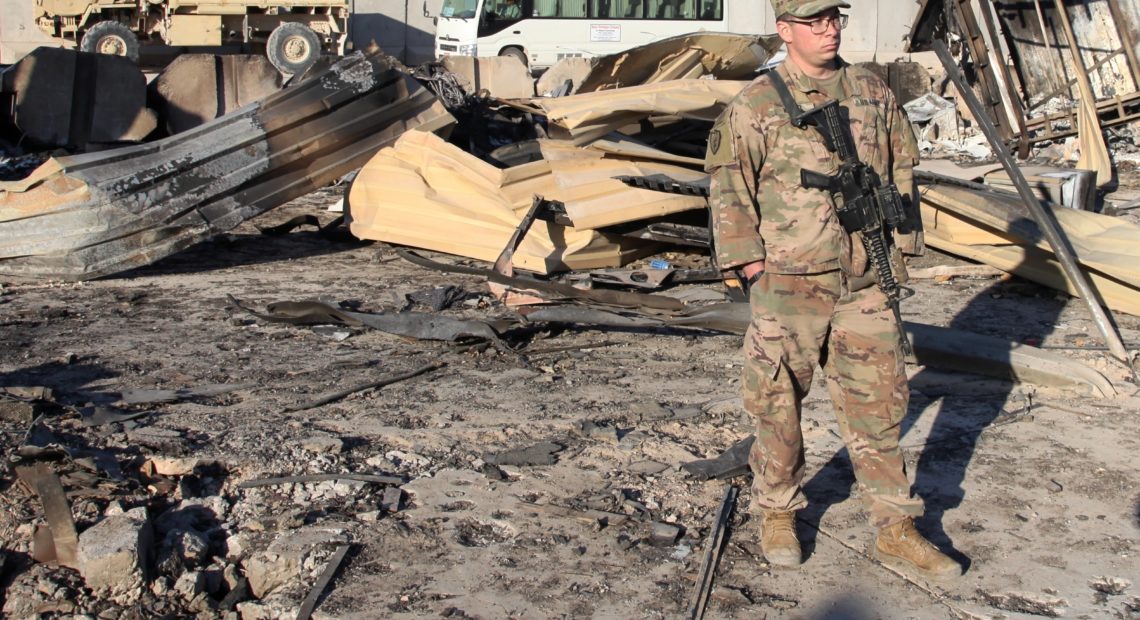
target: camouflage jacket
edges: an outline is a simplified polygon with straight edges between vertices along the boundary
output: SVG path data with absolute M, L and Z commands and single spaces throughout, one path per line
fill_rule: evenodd
M 809 126 L 799 129 L 793 125 L 767 73 L 746 86 L 717 119 L 709 137 L 705 166 L 711 177 L 709 202 L 718 264 L 723 270 L 763 259 L 770 272 L 789 274 L 819 273 L 840 268 L 856 277 L 865 273 L 868 259 L 861 243 L 854 243 L 838 222 L 833 197 L 825 191 L 800 186 L 801 168 L 833 175 L 841 162 L 837 155 L 827 150 L 817 130 Z M 885 83 L 870 71 L 841 62 L 840 89 L 844 96 L 839 105 L 848 109 L 859 158 L 877 171 L 885 184 L 894 181 L 908 206 L 915 230 L 909 234 L 895 234 L 896 248 L 917 255 L 924 247 L 918 219 L 913 169 L 918 159 L 917 144 L 908 120 Z M 829 98 L 811 87 L 811 82 L 790 59 L 774 70 L 779 71 L 802 109 L 812 109 Z

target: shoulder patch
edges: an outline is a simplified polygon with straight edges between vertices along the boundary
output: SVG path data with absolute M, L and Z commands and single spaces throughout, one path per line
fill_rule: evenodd
M 729 108 L 719 116 L 708 135 L 705 162 L 705 170 L 710 171 L 714 168 L 732 164 L 737 161 L 735 149 L 735 137 L 732 132 L 732 124 L 730 120 L 733 111 Z

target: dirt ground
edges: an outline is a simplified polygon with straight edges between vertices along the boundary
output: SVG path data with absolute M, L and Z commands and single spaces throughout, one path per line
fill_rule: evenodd
M 225 586 L 191 606 L 174 587 L 183 568 L 160 568 L 138 601 L 130 604 L 88 592 L 72 570 L 31 563 L 28 524 L 40 519 L 37 501 L 4 475 L 4 613 L 9 617 L 65 616 L 90 617 L 292 617 L 338 543 L 352 546 L 315 613 L 325 618 L 685 618 L 726 483 L 740 489 L 705 618 L 1140 618 L 1140 398 L 1122 366 L 1109 362 L 1084 303 L 1016 278 L 921 280 L 904 307 L 905 319 L 1049 346 L 1106 373 L 1120 394 L 1109 399 L 910 365 L 912 397 L 902 436 L 911 475 L 928 508 L 919 528 L 969 568 L 960 580 L 941 584 L 893 572 L 870 557 L 872 539 L 823 385 L 815 385 L 804 409 L 810 505 L 798 522 L 809 558 L 799 570 L 773 570 L 763 559 L 745 475 L 728 481 L 694 482 L 679 465 L 719 453 L 750 432 L 739 398 L 740 337 L 701 331 L 535 328 L 515 335 L 526 357 L 401 338 L 362 328 L 296 326 L 264 322 L 231 307 L 228 295 L 257 310 L 273 302 L 318 298 L 372 312 L 406 309 L 408 294 L 453 284 L 466 292 L 445 316 L 483 318 L 510 314 L 490 298 L 480 277 L 425 271 L 378 245 L 327 239 L 307 229 L 274 238 L 256 230 L 310 212 L 327 222 L 340 188 L 327 188 L 210 242 L 133 273 L 81 284 L 4 282 L 0 302 L 0 386 L 48 386 L 58 405 L 42 422 L 75 454 L 109 455 L 121 471 L 117 477 L 102 469 L 88 489 L 69 487 L 79 530 L 87 529 L 114 500 L 123 507 L 146 506 L 153 519 L 183 499 L 221 497 L 210 552 L 198 570 L 250 573 L 253 560 L 276 543 L 303 546 L 304 559 L 278 589 L 224 610 Z M 234 392 L 126 407 L 141 418 L 84 427 L 82 417 L 129 389 L 177 389 L 240 383 Z M 402 476 L 403 498 L 395 512 L 385 509 L 383 484 L 331 482 L 238 488 L 238 483 L 268 476 L 347 472 Z M 190 456 L 221 463 L 208 472 L 167 479 L 139 477 L 140 464 L 153 455 Z M 306 410 L 290 410 L 317 397 L 434 362 L 447 365 L 423 375 Z M 504 451 L 554 442 L 552 464 L 491 466 Z M 1126 344 L 1140 344 L 1140 318 L 1117 314 Z M 4 450 L 11 451 L 27 428 L 4 421 Z M 957 259 L 933 251 L 911 265 L 960 264 Z M 590 509 L 629 517 L 591 520 Z M 569 507 L 572 511 L 538 510 L 533 503 Z M 677 540 L 652 533 L 677 526 Z M 671 253 L 674 263 L 700 260 Z

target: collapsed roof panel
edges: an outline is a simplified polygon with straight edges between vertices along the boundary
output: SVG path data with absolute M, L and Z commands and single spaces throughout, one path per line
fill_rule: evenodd
M 947 184 L 932 184 L 921 187 L 921 209 L 927 243 L 933 247 L 993 266 L 1074 295 L 1078 292 L 1067 280 L 1037 224 L 1032 220 L 1018 197 L 1004 192 L 980 192 Z M 1140 227 L 1118 218 L 1075 209 L 1052 208 L 1051 212 L 1076 254 L 1094 289 L 1109 308 L 1131 314 L 1140 314 L 1140 250 L 1135 243 L 1140 237 Z
M 565 130 L 576 144 L 583 144 L 603 136 L 625 125 L 655 115 L 671 115 L 683 118 L 711 122 L 747 83 L 740 81 L 689 79 L 643 85 L 555 98 L 538 98 L 515 103 L 519 108 L 545 115 L 550 123 Z
M 514 266 L 537 272 L 619 266 L 655 249 L 653 245 L 607 236 L 592 229 L 672 213 L 706 208 L 702 197 L 672 195 L 629 187 L 612 177 L 624 174 L 643 175 L 663 173 L 686 179 L 702 176 L 690 170 L 667 164 L 605 158 L 598 152 L 581 151 L 571 156 L 564 145 L 546 145 L 544 152 L 561 152 L 552 158 L 501 170 L 430 134 L 409 133 L 370 160 L 356 177 L 349 191 L 346 209 L 352 233 L 359 238 L 386 241 L 491 261 L 499 256 L 532 203 L 533 196 L 541 195 L 548 200 L 563 202 L 574 227 L 538 221 L 514 254 Z
M 783 44 L 777 35 L 754 36 L 726 33 L 700 32 L 668 38 L 594 60 L 592 69 L 577 87 L 575 92 L 580 93 L 654 83 L 670 80 L 699 77 L 706 75 L 722 80 L 751 80 L 759 70 Z
M 459 79 L 459 83 L 466 93 L 473 96 L 485 92 L 491 97 L 507 99 L 514 98 L 527 98 L 535 96 L 535 86 L 527 67 L 514 56 L 487 57 L 451 56 L 442 57 L 440 62 L 446 70 L 456 75 Z
M 330 70 L 257 103 L 176 136 L 140 146 L 50 160 L 27 181 L 0 184 L 0 273 L 79 280 L 94 278 L 154 262 L 333 181 L 363 164 L 371 155 L 409 129 L 438 130 L 455 122 L 429 91 L 391 65 L 384 56 L 357 53 L 335 64 Z

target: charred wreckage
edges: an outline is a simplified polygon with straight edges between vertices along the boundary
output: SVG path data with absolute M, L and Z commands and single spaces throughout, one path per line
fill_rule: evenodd
M 43 49 L 3 72 L 0 91 L 9 111 L 8 128 L 41 149 L 8 159 L 0 192 L 0 274 L 11 278 L 77 281 L 121 275 L 196 245 L 318 188 L 344 180 L 343 217 L 323 228 L 342 226 L 352 237 L 400 246 L 399 255 L 425 268 L 483 276 L 505 311 L 495 318 L 461 320 L 429 313 L 370 314 L 312 301 L 278 303 L 262 311 L 234 298 L 232 307 L 267 321 L 363 326 L 415 339 L 478 343 L 512 354 L 509 329 L 538 322 L 623 328 L 666 328 L 742 333 L 749 319 L 737 285 L 721 286 L 722 274 L 710 260 L 703 154 L 710 124 L 741 87 L 778 54 L 779 39 L 697 32 L 595 60 L 570 59 L 535 80 L 514 58 L 452 58 L 410 70 L 375 51 L 356 53 L 283 83 L 262 59 L 183 58 L 169 68 L 210 79 L 159 78 L 149 88 L 127 59 Z M 962 126 L 963 115 L 983 133 L 997 163 L 980 172 L 934 163 L 919 168 L 921 214 L 929 245 L 1084 298 L 1113 360 L 1130 367 L 1134 362 L 1107 313 L 1140 314 L 1137 227 L 1088 208 L 1114 175 L 1101 130 L 1140 119 L 1140 71 L 1135 40 L 1140 18 L 1128 3 L 1109 0 L 1079 14 L 1061 3 L 981 3 L 980 16 L 966 0 L 925 0 L 911 34 L 913 51 L 933 50 L 944 72 L 943 96 L 933 92 L 929 71 L 913 62 L 877 66 L 910 112 L 921 139 Z M 1024 344 L 916 322 L 902 324 L 918 364 L 1074 389 L 1097 398 L 1114 396 L 1113 384 L 1097 370 L 1053 352 Z M 77 537 L 55 479 L 35 449 L 23 452 L 18 476 L 39 493 L 48 520 L 53 560 L 78 568 Z M 1016 162 L 1038 144 L 1076 137 L 1082 146 L 1078 169 L 1033 170 Z M 739 472 L 748 447 L 735 446 L 720 463 L 695 465 L 694 475 L 709 478 Z M 713 283 L 713 293 L 692 304 L 658 292 L 689 283 Z M 702 256 L 705 264 L 685 269 L 659 259 L 635 268 L 664 248 Z M 439 254 L 485 261 L 485 269 L 458 264 Z M 213 84 L 206 94 L 178 87 L 179 82 Z M 40 156 L 45 148 L 67 148 L 72 154 Z M 427 366 L 392 381 L 438 370 Z M 1115 32 L 1085 26 L 1114 23 Z

